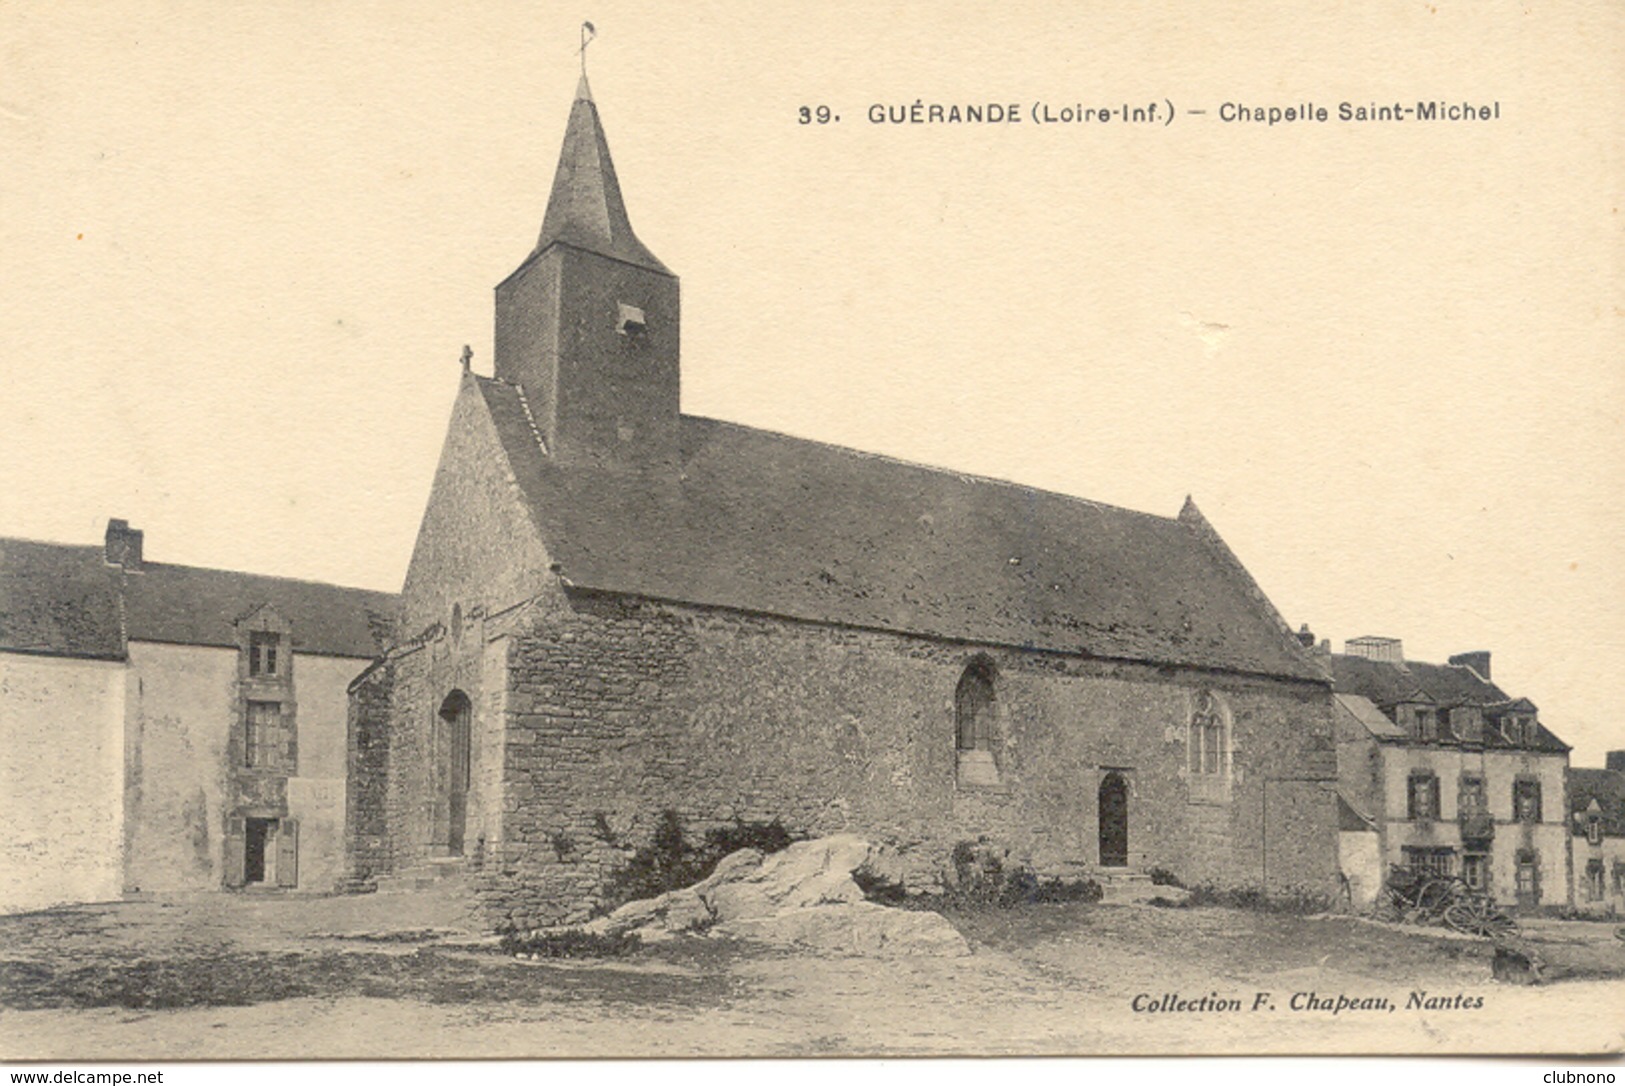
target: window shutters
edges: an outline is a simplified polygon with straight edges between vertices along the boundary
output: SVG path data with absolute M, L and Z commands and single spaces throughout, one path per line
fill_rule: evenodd
M 284 742 L 282 753 L 281 768 L 290 775 L 298 775 L 298 753 L 296 719 L 293 704 L 285 703 L 281 710 L 281 725 Z
M 223 877 L 224 885 L 229 888 L 241 888 L 245 883 L 246 845 L 246 835 L 245 818 L 238 816 L 229 816 L 226 820 L 226 827 L 223 842 Z
M 277 836 L 276 883 L 277 887 L 292 888 L 298 886 L 298 821 L 293 819 L 282 819 L 279 824 Z

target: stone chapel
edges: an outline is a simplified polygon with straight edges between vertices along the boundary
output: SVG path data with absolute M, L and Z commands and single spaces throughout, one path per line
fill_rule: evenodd
M 923 873 L 941 867 L 957 841 L 995 842 L 1046 876 L 1170 871 L 1187 883 L 1329 893 L 1338 879 L 1332 681 L 1191 501 L 1174 517 L 1157 516 L 681 413 L 679 279 L 634 235 L 596 105 L 584 78 L 576 92 L 538 242 L 495 292 L 494 376 L 464 370 L 404 588 L 394 642 L 351 686 L 346 862 L 357 885 L 428 869 L 456 871 L 491 926 L 544 924 L 586 916 L 610 875 L 669 808 L 693 830 L 778 819 L 795 835 L 851 831 L 894 845 Z

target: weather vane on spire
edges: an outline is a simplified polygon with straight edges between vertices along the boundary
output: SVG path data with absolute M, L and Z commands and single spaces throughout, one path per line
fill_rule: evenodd
M 590 21 L 584 21 L 580 27 L 581 43 L 577 53 L 581 59 L 581 67 L 582 77 L 586 76 L 585 51 L 588 45 L 596 36 L 596 29 Z

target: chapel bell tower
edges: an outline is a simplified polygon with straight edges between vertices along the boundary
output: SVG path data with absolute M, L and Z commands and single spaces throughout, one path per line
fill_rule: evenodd
M 496 287 L 494 376 L 521 387 L 549 455 L 561 462 L 588 462 L 616 468 L 647 468 L 676 463 L 679 407 L 679 280 L 637 239 L 630 224 L 596 107 L 584 75 L 577 88 L 538 244 L 522 264 Z

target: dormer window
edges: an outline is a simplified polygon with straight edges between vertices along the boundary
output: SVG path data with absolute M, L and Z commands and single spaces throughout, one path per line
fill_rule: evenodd
M 273 632 L 256 631 L 249 634 L 248 655 L 248 675 L 253 678 L 272 678 L 280 675 L 283 663 L 281 649 L 281 635 Z
M 1600 815 L 1593 813 L 1587 818 L 1586 833 L 1588 842 L 1594 846 L 1600 846 L 1602 842 L 1602 821 Z
M 1424 741 L 1433 741 L 1437 739 L 1437 721 L 1433 712 L 1423 708 L 1416 709 L 1417 733 L 1420 739 Z

